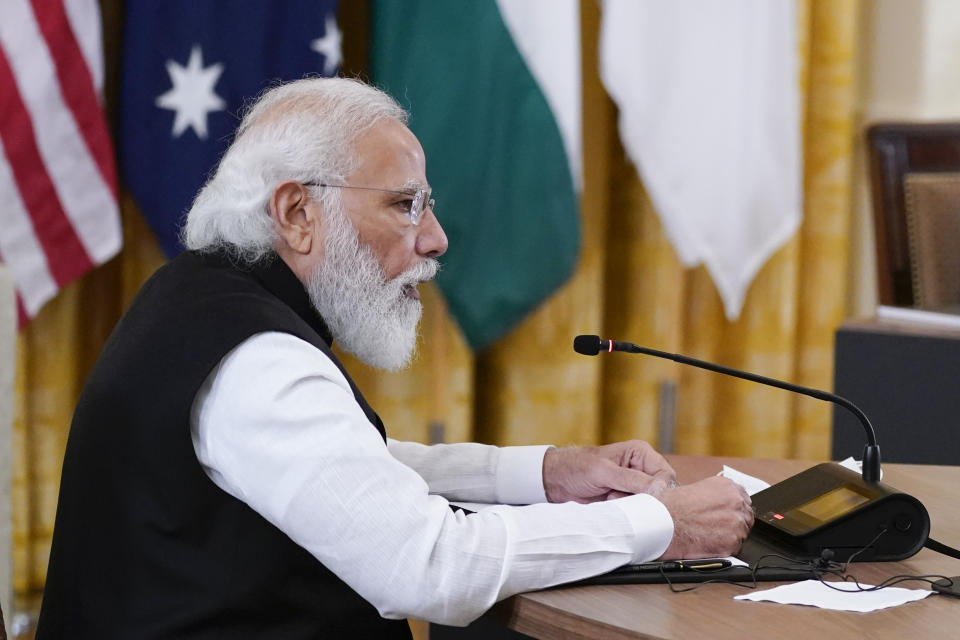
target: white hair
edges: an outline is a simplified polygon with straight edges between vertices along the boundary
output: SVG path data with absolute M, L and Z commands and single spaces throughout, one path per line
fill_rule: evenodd
M 274 87 L 266 91 L 247 109 L 235 136 L 215 172 L 195 198 L 182 233 L 182 241 L 187 248 L 201 251 L 226 250 L 240 262 L 251 264 L 273 253 L 277 236 L 268 208 L 269 199 L 278 184 L 287 180 L 339 184 L 360 165 L 354 144 L 373 126 L 383 119 L 394 119 L 404 124 L 408 121 L 408 113 L 389 95 L 358 80 L 343 78 L 306 78 Z M 326 208 L 337 205 L 338 189 L 321 190 L 320 200 Z

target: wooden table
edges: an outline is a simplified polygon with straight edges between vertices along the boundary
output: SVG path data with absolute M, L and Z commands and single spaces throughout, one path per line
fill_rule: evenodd
M 960 599 L 935 594 L 917 602 L 870 613 L 837 612 L 803 606 L 734 601 L 732 597 L 748 590 L 731 585 L 709 584 L 687 593 L 672 593 L 666 584 L 564 587 L 514 596 L 496 606 L 487 615 L 520 632 L 539 638 L 580 638 L 594 640 L 629 638 L 688 639 L 802 638 L 808 640 L 823 638 L 900 638 L 905 639 L 960 638 Z M 885 464 L 883 482 L 922 500 L 931 516 L 931 537 L 947 545 L 960 548 L 960 467 Z M 669 456 L 682 483 L 717 474 L 723 463 L 773 484 L 811 466 L 813 462 L 681 456 Z M 960 575 L 960 561 L 924 549 L 910 559 L 895 563 L 855 563 L 850 567 L 861 582 L 875 584 L 896 574 L 925 574 Z M 926 588 L 926 584 L 915 582 L 900 585 L 911 588 Z M 766 582 L 760 588 L 770 588 L 778 583 Z

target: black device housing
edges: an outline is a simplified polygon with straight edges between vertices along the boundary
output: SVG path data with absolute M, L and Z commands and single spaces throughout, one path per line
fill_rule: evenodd
M 881 482 L 867 484 L 859 474 L 836 463 L 822 463 L 755 494 L 752 498 L 756 518 L 751 537 L 796 559 L 819 559 L 824 549 L 832 550 L 834 560 L 841 562 L 898 561 L 916 554 L 928 539 L 930 525 L 929 515 L 920 501 Z

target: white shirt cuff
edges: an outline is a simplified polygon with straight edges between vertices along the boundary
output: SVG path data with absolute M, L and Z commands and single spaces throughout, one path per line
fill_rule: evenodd
M 634 531 L 637 544 L 633 561 L 636 563 L 653 561 L 662 556 L 669 546 L 674 533 L 674 523 L 668 510 L 658 499 L 646 494 L 637 494 L 610 501 L 609 504 L 614 504 L 625 513 Z
M 497 503 L 519 505 L 542 503 L 547 501 L 543 484 L 543 458 L 547 449 L 552 448 L 548 445 L 537 445 L 533 446 L 516 446 L 499 448 L 495 479 L 495 493 Z

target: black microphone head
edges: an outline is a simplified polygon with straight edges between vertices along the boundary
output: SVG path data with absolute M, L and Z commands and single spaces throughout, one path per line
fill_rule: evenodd
M 579 335 L 574 338 L 573 346 L 574 350 L 579 354 L 592 356 L 597 355 L 600 351 L 601 338 L 596 335 Z

